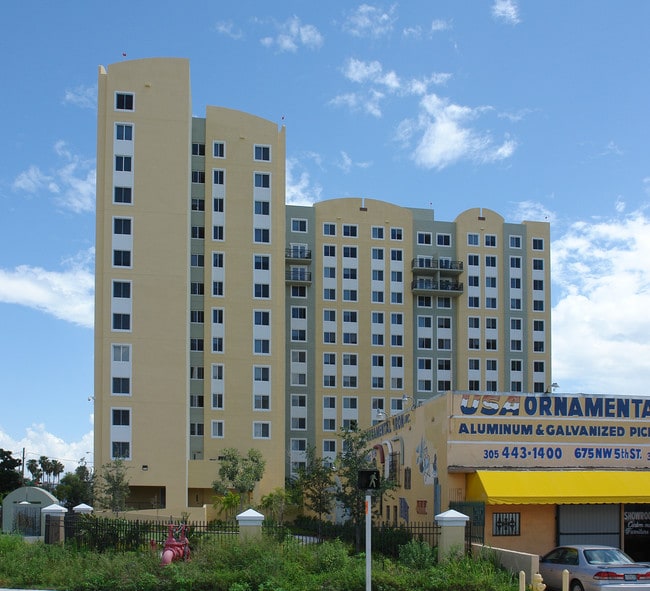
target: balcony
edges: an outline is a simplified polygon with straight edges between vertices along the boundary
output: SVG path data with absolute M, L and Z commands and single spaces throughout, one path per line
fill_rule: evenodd
M 412 258 L 411 269 L 414 273 L 430 275 L 440 272 L 446 274 L 458 275 L 463 272 L 463 261 L 452 261 L 444 259 L 440 260 L 434 257 L 419 256 L 413 259 Z
M 296 246 L 285 249 L 285 261 L 311 261 L 312 257 L 311 250 L 304 247 L 300 247 Z
M 290 269 L 285 271 L 285 282 L 292 284 L 297 284 L 306 285 L 311 284 L 312 280 L 312 273 L 306 268 L 296 268 Z
M 440 281 L 426 278 L 417 278 L 412 281 L 411 286 L 412 292 L 417 295 L 426 295 L 449 296 L 455 297 L 461 295 L 463 292 L 463 284 L 458 282 L 444 279 Z

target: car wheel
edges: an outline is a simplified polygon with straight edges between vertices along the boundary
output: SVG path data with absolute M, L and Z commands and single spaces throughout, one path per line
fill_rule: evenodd
M 584 591 L 584 589 L 581 583 L 577 580 L 572 580 L 569 587 L 571 591 Z

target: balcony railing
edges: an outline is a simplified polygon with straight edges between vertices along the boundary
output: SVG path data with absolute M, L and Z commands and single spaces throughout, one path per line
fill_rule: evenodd
M 311 284 L 312 278 L 312 274 L 310 270 L 304 269 L 291 269 L 285 271 L 285 280 L 287 283 L 302 284 Z
M 463 284 L 459 282 L 448 280 L 443 280 L 439 281 L 430 279 L 418 278 L 412 281 L 411 286 L 412 291 L 415 293 L 430 295 L 434 294 L 441 295 L 457 296 L 463 293 Z
M 312 256 L 311 250 L 304 247 L 290 247 L 285 250 L 285 259 L 288 260 L 301 260 L 299 261 L 311 260 Z
M 411 268 L 413 272 L 417 272 L 425 274 L 432 274 L 438 272 L 453 274 L 460 274 L 463 270 L 463 261 L 453 261 L 431 257 L 425 257 L 421 256 L 413 259 L 412 260 Z

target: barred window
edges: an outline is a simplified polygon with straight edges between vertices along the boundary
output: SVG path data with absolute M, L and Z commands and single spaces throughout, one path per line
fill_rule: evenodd
M 520 536 L 520 513 L 494 513 L 492 523 L 492 536 Z

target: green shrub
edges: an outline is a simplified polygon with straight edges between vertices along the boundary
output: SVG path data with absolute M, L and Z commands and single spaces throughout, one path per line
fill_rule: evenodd
M 412 540 L 406 544 L 399 546 L 399 562 L 403 565 L 409 568 L 420 569 L 431 567 L 435 564 L 435 551 L 428 543 L 420 541 Z

